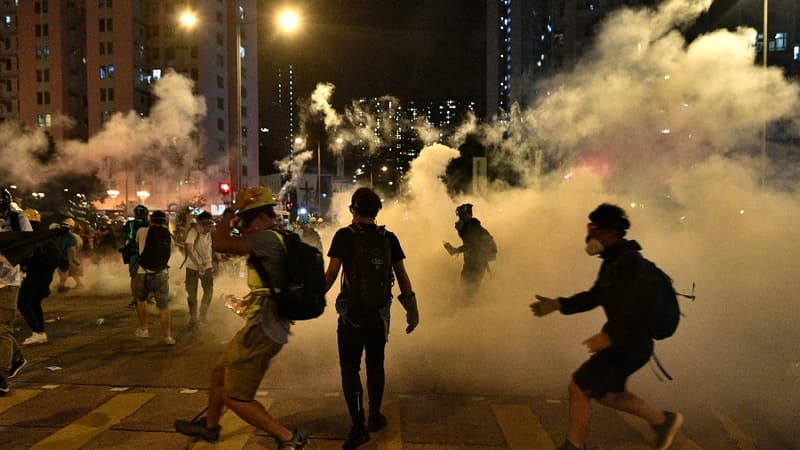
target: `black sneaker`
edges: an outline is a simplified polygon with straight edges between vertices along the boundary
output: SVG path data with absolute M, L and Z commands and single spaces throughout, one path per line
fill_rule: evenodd
M 377 432 L 385 428 L 387 424 L 387 418 L 383 415 L 380 412 L 375 415 L 370 414 L 368 421 L 368 428 L 367 426 L 369 432 Z
M 362 426 L 353 426 L 346 441 L 344 442 L 343 446 L 343 450 L 351 450 L 355 449 L 365 443 L 371 440 L 368 431 Z
M 27 363 L 27 361 L 21 353 L 18 353 L 12 361 L 12 365 L 9 371 L 8 377 L 9 379 L 15 377 L 19 372 Z
M 683 422 L 683 416 L 679 413 L 664 411 L 664 414 L 666 418 L 665 422 L 659 425 L 650 425 L 656 436 L 655 445 L 658 450 L 666 450 L 672 443 L 674 438 Z
M 308 439 L 303 435 L 296 430 L 294 430 L 293 435 L 291 439 L 287 441 L 278 441 L 278 450 L 303 450 L 308 444 Z
M 207 442 L 214 443 L 219 441 L 221 426 L 218 425 L 213 428 L 207 428 L 206 423 L 206 418 L 204 417 L 194 421 L 180 420 L 176 420 L 174 424 L 175 430 L 180 433 L 197 439 L 202 439 Z

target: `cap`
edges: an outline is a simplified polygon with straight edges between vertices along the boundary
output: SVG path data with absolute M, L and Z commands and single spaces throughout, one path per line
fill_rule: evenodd
M 158 223 L 166 223 L 167 219 L 166 213 L 162 211 L 158 210 L 153 212 L 152 211 L 150 218 L 151 222 Z
M 273 193 L 269 188 L 261 186 L 247 188 L 239 192 L 236 197 L 238 209 L 237 214 L 240 214 L 253 209 L 266 206 L 274 206 L 278 203 Z
M 623 232 L 630 228 L 630 222 L 624 210 L 620 207 L 616 205 L 605 203 L 603 203 L 590 213 L 588 217 L 593 225 L 597 228 L 602 229 L 613 229 Z
M 457 207 L 455 213 L 459 216 L 463 215 L 464 213 L 471 214 L 472 214 L 472 209 L 473 205 L 468 203 L 466 203 Z
M 76 222 L 72 218 L 68 217 L 64 219 L 63 219 L 61 223 L 62 225 L 67 226 L 71 228 L 76 226 Z

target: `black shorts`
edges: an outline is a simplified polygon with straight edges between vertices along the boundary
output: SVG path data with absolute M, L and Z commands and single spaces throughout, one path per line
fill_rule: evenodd
M 634 347 L 624 347 L 618 348 L 612 347 L 595 354 L 578 369 L 573 375 L 573 380 L 581 390 L 588 393 L 591 398 L 599 399 L 610 393 L 624 393 L 628 377 L 646 364 L 652 354 L 653 347 L 651 341 L 648 345 L 641 345 Z

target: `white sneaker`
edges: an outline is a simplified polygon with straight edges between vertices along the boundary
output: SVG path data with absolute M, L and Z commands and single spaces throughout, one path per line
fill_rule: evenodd
M 173 337 L 169 336 L 167 336 L 164 341 L 166 345 L 173 345 L 177 342 L 176 341 Z
M 42 333 L 33 332 L 31 336 L 23 341 L 23 345 L 40 344 L 47 343 L 48 339 L 46 333 L 42 332 Z
M 137 328 L 135 332 L 135 336 L 141 338 L 147 338 L 149 337 L 149 333 L 148 329 L 141 329 Z

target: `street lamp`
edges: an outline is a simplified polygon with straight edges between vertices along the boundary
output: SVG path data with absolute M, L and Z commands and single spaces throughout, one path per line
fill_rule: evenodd
M 278 28 L 279 29 L 286 32 L 293 32 L 299 29 L 301 19 L 297 11 L 290 9 L 285 9 L 278 14 L 276 21 Z

